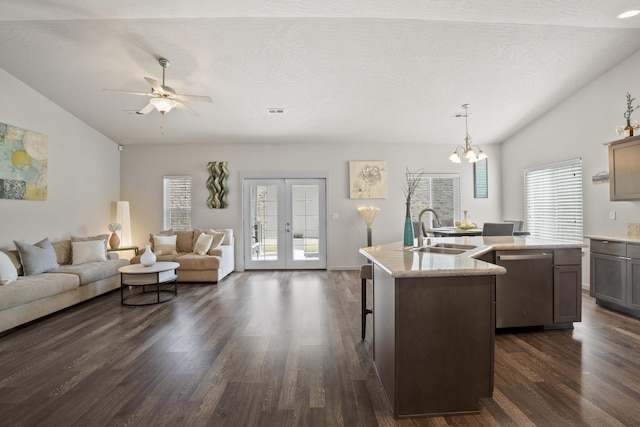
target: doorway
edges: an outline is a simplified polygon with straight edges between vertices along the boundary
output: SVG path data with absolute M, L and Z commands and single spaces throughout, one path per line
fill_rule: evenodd
M 315 178 L 297 178 L 293 179 L 279 178 L 252 178 L 243 180 L 244 228 L 243 234 L 245 269 L 326 269 L 326 180 Z

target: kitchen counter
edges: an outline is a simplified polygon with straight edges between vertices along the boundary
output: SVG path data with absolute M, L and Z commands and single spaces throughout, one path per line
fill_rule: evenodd
M 374 273 L 373 324 L 373 355 L 375 369 L 395 418 L 470 414 L 480 410 L 479 399 L 491 397 L 493 392 L 494 346 L 496 323 L 496 278 L 508 273 L 504 267 L 480 259 L 492 260 L 496 251 L 552 250 L 554 254 L 583 247 L 583 242 L 569 242 L 523 236 L 519 237 L 447 237 L 425 240 L 425 245 L 435 252 L 420 252 L 396 242 L 359 249 L 361 253 L 373 262 Z M 437 251 L 458 253 L 442 254 Z
M 359 252 L 379 266 L 394 278 L 415 277 L 475 276 L 506 274 L 506 270 L 502 267 L 477 259 L 486 253 L 497 250 L 559 249 L 581 248 L 587 246 L 582 242 L 572 242 L 549 239 L 543 239 L 530 236 L 495 236 L 490 237 L 474 236 L 460 237 L 432 238 L 430 246 L 441 244 L 449 244 L 475 246 L 475 248 L 466 250 L 459 254 L 445 254 L 413 251 L 411 247 L 404 247 L 401 242 L 396 242 L 363 248 Z M 429 246 L 426 238 L 425 245 Z
M 616 234 L 595 234 L 593 235 L 586 235 L 583 237 L 590 239 L 615 241 L 633 243 L 640 243 L 640 235 Z

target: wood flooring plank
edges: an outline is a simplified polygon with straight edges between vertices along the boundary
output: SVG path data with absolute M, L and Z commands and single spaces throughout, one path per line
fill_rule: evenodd
M 118 292 L 109 293 L 0 336 L 0 424 L 15 426 L 220 426 L 502 426 L 589 426 L 640 425 L 640 320 L 599 307 L 587 293 L 583 293 L 583 319 L 573 330 L 501 333 L 496 336 L 494 397 L 481 400 L 481 412 L 473 415 L 395 420 L 378 380 L 372 358 L 372 322 L 368 321 L 365 342 L 360 339 L 360 282 L 357 271 L 261 271 L 234 273 L 217 285 L 179 284 L 179 298 L 163 304 L 144 307 L 122 307 Z

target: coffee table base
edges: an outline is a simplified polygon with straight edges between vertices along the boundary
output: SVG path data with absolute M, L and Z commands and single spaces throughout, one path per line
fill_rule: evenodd
M 133 293 L 126 296 L 124 294 L 124 289 L 126 285 L 121 285 L 121 304 L 128 306 L 138 306 L 153 305 L 173 300 L 177 297 L 178 293 L 177 288 L 177 280 L 171 283 L 167 282 L 163 283 L 133 286 L 127 286 L 131 289 L 134 288 L 142 288 L 142 292 Z M 150 302 L 146 302 L 136 303 L 129 300 L 148 299 L 149 294 L 156 294 L 156 298 Z M 169 285 L 173 283 L 173 290 L 161 289 L 161 285 Z M 156 288 L 154 289 L 146 290 L 148 288 Z

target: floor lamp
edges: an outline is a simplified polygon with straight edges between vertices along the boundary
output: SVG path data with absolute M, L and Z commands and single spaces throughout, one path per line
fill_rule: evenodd
M 129 201 L 116 201 L 116 222 L 121 225 L 120 233 L 120 237 L 121 245 L 127 247 L 133 245 L 131 234 L 130 212 Z
M 357 208 L 364 220 L 365 224 L 367 228 L 367 247 L 372 246 L 372 228 L 376 214 L 380 211 L 380 208 L 373 206 L 361 206 Z

